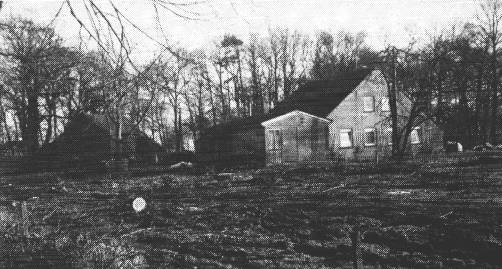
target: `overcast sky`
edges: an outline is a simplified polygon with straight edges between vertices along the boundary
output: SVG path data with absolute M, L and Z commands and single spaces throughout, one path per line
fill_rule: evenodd
M 406 44 L 411 37 L 424 38 L 426 33 L 432 33 L 438 29 L 449 28 L 452 24 L 465 22 L 473 18 L 479 4 L 478 0 L 205 0 L 208 2 L 191 8 L 191 11 L 200 13 L 197 20 L 188 20 L 178 17 L 167 11 L 160 12 L 163 29 L 169 34 L 169 41 L 192 49 L 206 46 L 217 40 L 226 33 L 233 33 L 245 41 L 251 32 L 266 34 L 269 27 L 284 26 L 302 31 L 307 34 L 312 34 L 320 30 L 336 31 L 343 30 L 354 32 L 363 31 L 367 32 L 367 42 L 378 49 L 388 43 L 398 44 Z M 40 22 L 49 22 L 62 4 L 62 0 L 7 0 L 0 14 L 3 20 L 13 15 L 27 17 Z M 113 0 L 126 16 L 157 40 L 162 40 L 154 19 L 155 10 L 146 0 Z M 56 23 L 56 28 L 61 35 L 69 40 L 74 40 L 78 35 L 78 25 L 65 7 Z M 147 55 L 158 49 L 153 42 L 138 32 L 131 35 L 137 52 Z M 82 7 L 81 0 L 71 0 L 75 5 L 76 11 L 85 19 L 85 11 Z M 108 0 L 95 0 L 105 8 L 109 8 Z

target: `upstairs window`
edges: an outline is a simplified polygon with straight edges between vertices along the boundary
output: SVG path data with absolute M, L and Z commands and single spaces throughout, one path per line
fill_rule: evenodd
M 341 129 L 340 132 L 340 147 L 343 148 L 351 148 L 353 145 L 353 137 L 352 130 L 350 129 Z
M 365 130 L 365 146 L 375 146 L 376 144 L 376 133 L 374 128 L 368 128 L 366 129 Z
M 412 144 L 417 144 L 421 143 L 421 139 L 420 128 L 418 127 L 414 127 L 410 134 L 411 145 Z
M 280 130 L 269 130 L 268 133 L 268 140 L 269 138 L 268 149 L 271 150 L 280 150 L 282 146 L 282 135 Z
M 375 107 L 374 104 L 374 97 L 370 96 L 371 97 L 363 97 L 363 111 L 366 112 L 373 112 Z
M 389 98 L 387 97 L 383 97 L 381 101 L 381 111 L 384 112 L 388 112 L 390 111 Z

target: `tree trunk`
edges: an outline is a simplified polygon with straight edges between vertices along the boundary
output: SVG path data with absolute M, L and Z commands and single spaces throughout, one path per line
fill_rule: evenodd
M 497 123 L 498 100 L 498 83 L 497 60 L 497 54 L 495 49 L 494 48 L 493 57 L 494 57 L 492 65 L 492 71 L 493 73 L 491 89 L 492 88 L 491 106 L 490 123 L 490 142 L 495 145 L 498 141 L 497 140 L 497 129 L 498 121 Z
M 9 128 L 7 121 L 7 114 L 3 105 L 2 106 L 2 102 L 0 102 L 0 117 L 2 118 L 2 122 L 1 120 L 0 125 L 1 123 L 4 127 L 4 131 L 8 142 L 12 141 L 12 140 Z
M 123 143 L 122 130 L 123 126 L 121 113 L 117 112 L 116 119 L 117 119 L 116 123 L 115 134 L 114 133 L 115 139 L 115 152 L 114 156 L 116 160 L 121 160 L 125 158 L 123 150 Z
M 181 108 L 178 108 L 178 106 L 174 106 L 173 108 L 174 114 L 174 125 L 175 145 L 175 151 L 177 152 L 181 152 L 182 148 L 182 144 L 181 125 Z
M 211 88 L 211 86 L 209 78 L 207 76 L 205 77 L 206 83 L 206 88 L 209 93 L 210 103 L 211 107 L 212 121 L 214 127 L 217 123 L 217 119 L 216 106 L 214 99 L 214 94 Z
M 37 151 L 39 146 L 38 139 L 38 135 L 40 127 L 40 120 L 39 122 L 40 117 L 38 107 L 39 107 L 38 102 L 38 96 L 32 93 L 28 98 L 27 116 L 26 128 L 25 132 L 23 139 L 25 139 L 25 146 L 28 153 L 33 153 Z
M 58 135 L 58 123 L 57 110 L 55 105 L 53 108 L 54 109 L 53 114 L 53 128 L 54 128 L 53 132 L 54 138 Z
M 47 116 L 46 120 L 47 126 L 46 134 L 45 135 L 44 144 L 48 144 L 50 141 L 53 135 L 53 118 L 55 118 L 55 113 L 54 115 L 55 108 L 54 108 L 56 104 L 55 103 L 54 101 L 47 97 L 46 99 L 48 116 Z
M 220 65 L 217 72 L 218 72 L 219 86 L 218 84 L 219 93 L 218 93 L 222 108 L 222 117 L 225 121 L 228 120 L 228 114 L 225 97 L 223 86 L 222 69 L 221 65 Z
M 278 100 L 279 79 L 277 72 L 278 68 L 278 60 L 277 56 L 274 56 L 274 67 L 273 71 L 274 83 L 274 89 L 271 100 L 271 105 L 272 103 L 274 108 Z
M 469 113 L 469 109 L 467 95 L 467 88 L 466 81 L 464 81 L 462 86 L 462 90 L 459 102 L 460 103 L 462 119 L 464 120 L 463 129 L 464 139 L 461 141 L 464 147 L 469 148 L 471 148 L 472 144 L 472 129 L 471 114 Z
M 51 112 L 46 119 L 47 124 L 47 128 L 44 141 L 44 144 L 48 144 L 50 141 L 52 137 L 53 128 L 52 123 L 53 123 L 52 118 Z
M 289 78 L 287 72 L 287 64 L 286 55 L 283 55 L 284 59 L 283 60 L 282 66 L 283 80 L 283 98 L 285 98 L 290 95 L 291 87 Z M 286 51 L 283 51 L 283 53 L 286 53 Z
M 15 141 L 19 141 L 19 135 L 20 133 L 19 128 L 20 130 L 19 125 L 18 119 L 17 121 L 15 116 L 13 119 L 14 123 L 14 131 L 15 131 L 14 135 Z
M 238 68 L 237 73 L 237 77 L 238 81 L 237 84 L 239 88 L 239 103 L 242 107 L 242 116 L 245 116 L 247 113 L 247 107 L 245 99 L 243 78 L 242 77 L 242 66 L 240 54 L 240 50 L 236 47 L 237 62 L 237 66 Z
M 481 111 L 483 98 L 482 97 L 482 85 L 483 69 L 481 66 L 478 70 L 478 72 L 476 84 L 476 92 L 475 109 L 473 118 L 474 122 L 474 128 L 476 136 L 476 138 L 474 142 L 475 145 L 479 144 L 482 133 L 480 122 L 480 113 Z
M 399 150 L 398 122 L 397 99 L 397 78 L 396 59 L 397 55 L 396 54 L 396 50 L 394 47 L 392 50 L 392 68 L 391 79 L 392 81 L 390 87 L 388 88 L 389 92 L 389 103 L 391 115 L 392 140 L 392 154 L 395 158 Z

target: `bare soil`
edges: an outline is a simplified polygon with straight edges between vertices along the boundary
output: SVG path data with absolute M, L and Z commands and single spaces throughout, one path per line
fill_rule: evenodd
M 352 168 L 288 167 L 208 175 L 171 174 L 132 176 L 91 176 L 80 178 L 59 174 L 38 174 L 0 178 L 0 268 L 352 268 L 353 253 L 351 235 L 355 225 L 361 229 L 361 246 L 364 268 L 502 268 L 502 164 L 446 165 L 403 167 Z M 146 211 L 135 213 L 131 201 L 142 196 L 147 202 Z M 24 220 L 21 213 L 22 201 L 27 202 Z

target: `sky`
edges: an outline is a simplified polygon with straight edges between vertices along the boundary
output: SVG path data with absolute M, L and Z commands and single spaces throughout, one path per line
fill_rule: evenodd
M 321 30 L 325 30 L 335 33 L 341 30 L 352 32 L 366 31 L 367 35 L 366 43 L 378 49 L 388 44 L 405 45 L 413 38 L 421 40 L 438 31 L 473 19 L 479 6 L 479 0 L 173 0 L 182 3 L 204 1 L 188 8 L 189 12 L 182 13 L 196 20 L 182 18 L 165 9 L 159 11 L 162 32 L 154 17 L 156 13 L 149 0 L 112 0 L 123 14 L 156 41 L 162 42 L 167 38 L 170 43 L 192 49 L 209 47 L 227 33 L 232 33 L 245 41 L 251 32 L 266 35 L 269 28 L 284 27 L 298 30 L 306 34 L 312 35 Z M 47 23 L 51 21 L 64 0 L 6 0 L 0 14 L 0 19 L 5 20 L 12 16 L 28 17 L 38 22 Z M 67 7 L 63 7 L 55 23 L 56 30 L 70 43 L 78 40 L 78 24 L 71 15 Z M 130 26 L 128 30 L 137 54 L 147 58 L 159 51 L 159 47 L 149 38 Z M 69 0 L 74 6 L 76 13 L 83 21 L 88 23 L 81 0 Z M 108 0 L 94 0 L 105 10 L 112 11 Z

